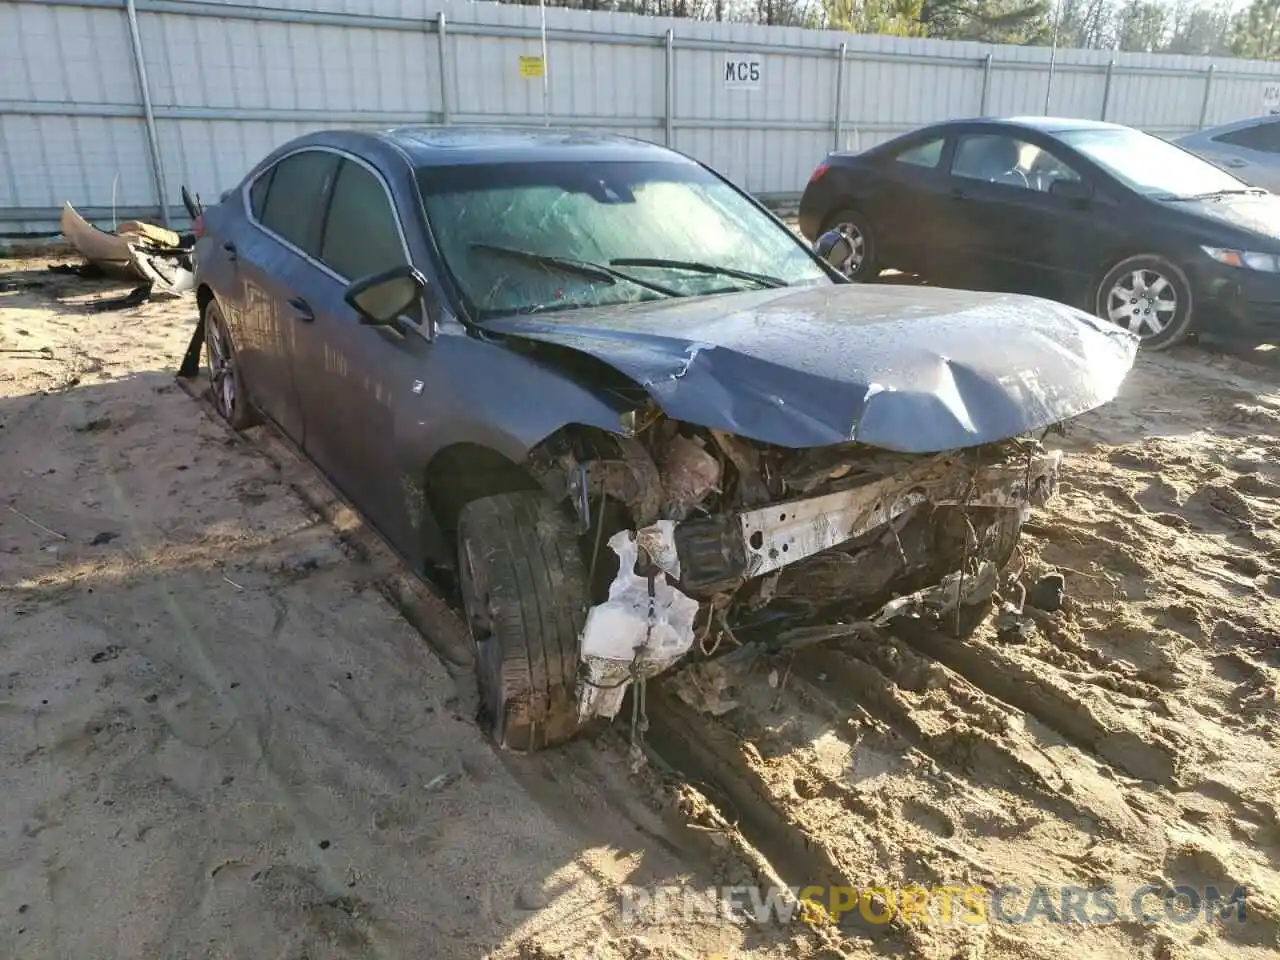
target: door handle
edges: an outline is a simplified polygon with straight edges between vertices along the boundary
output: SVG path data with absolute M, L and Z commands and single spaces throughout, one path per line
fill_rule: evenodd
M 1225 166 L 1232 168 L 1241 168 L 1246 166 L 1246 161 L 1239 158 L 1231 158 L 1226 160 Z
M 952 198 L 963 200 L 968 199 L 968 193 L 959 187 L 953 187 L 951 191 Z
M 236 261 L 237 257 L 237 250 L 235 245 L 232 241 L 227 241 L 222 244 L 222 248 L 227 254 L 230 261 Z
M 288 299 L 289 306 L 293 308 L 295 312 L 295 318 L 303 322 L 313 322 L 315 318 L 314 314 L 308 303 L 303 299 L 299 297 Z

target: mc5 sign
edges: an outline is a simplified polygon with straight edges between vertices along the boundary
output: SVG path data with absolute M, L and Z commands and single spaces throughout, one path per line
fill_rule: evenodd
M 759 89 L 762 77 L 762 61 L 758 58 L 729 55 L 725 58 L 722 75 L 724 84 L 727 89 Z

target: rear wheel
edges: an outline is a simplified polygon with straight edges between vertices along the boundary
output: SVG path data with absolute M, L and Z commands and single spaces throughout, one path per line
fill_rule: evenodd
M 1162 350 L 1182 342 L 1192 333 L 1193 303 L 1190 285 L 1184 273 L 1174 264 L 1160 256 L 1145 254 L 1127 258 L 1113 266 L 1100 281 L 1095 291 L 1094 312 L 1101 318 L 1126 328 L 1140 337 L 1143 349 Z
M 845 208 L 829 217 L 823 232 L 838 231 L 846 242 L 840 249 L 835 259 L 827 260 L 841 273 L 855 282 L 866 282 L 875 279 L 879 275 L 876 241 L 870 221 L 862 212 L 852 208 Z
M 464 506 L 458 520 L 459 586 L 475 649 L 483 721 L 498 745 L 523 753 L 538 750 L 567 740 L 578 732 L 576 682 L 580 639 L 590 601 L 588 573 L 571 519 L 556 503 L 540 491 L 522 491 L 478 499 Z
M 210 301 L 205 307 L 203 319 L 205 344 L 208 361 L 208 372 L 213 402 L 218 412 L 234 430 L 242 430 L 259 422 L 256 413 L 249 403 L 244 387 L 237 356 L 226 324 L 219 307 L 215 301 Z

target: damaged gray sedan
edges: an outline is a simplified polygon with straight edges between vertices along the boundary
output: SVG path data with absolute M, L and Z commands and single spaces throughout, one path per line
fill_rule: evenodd
M 1040 444 L 1046 431 L 1113 399 L 1135 359 L 1136 337 L 1073 309 L 1045 300 L 934 289 L 847 284 L 762 206 L 711 170 L 677 153 L 635 140 L 548 131 L 431 129 L 315 133 L 281 146 L 203 215 L 195 255 L 201 326 L 183 368 L 191 374 L 204 344 L 217 409 L 237 429 L 266 417 L 289 436 L 418 570 L 455 590 L 473 634 L 485 721 L 500 744 L 527 751 L 565 740 L 594 718 L 614 716 L 629 686 L 684 661 L 711 657 L 790 627 L 864 615 L 981 559 L 1002 567 L 1012 557 L 1026 512 L 1055 493 L 1060 460 Z

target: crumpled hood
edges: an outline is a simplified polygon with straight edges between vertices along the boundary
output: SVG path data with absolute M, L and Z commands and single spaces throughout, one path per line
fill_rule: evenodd
M 1180 201 L 1169 202 L 1170 206 L 1184 209 L 1188 212 L 1240 229 L 1246 230 L 1274 241 L 1280 241 L 1280 196 L 1268 193 L 1259 195 L 1231 196 L 1216 200 Z
M 923 287 L 841 284 L 777 289 L 564 312 L 558 315 L 502 317 L 485 322 L 485 329 L 569 348 L 603 361 L 643 386 L 669 417 L 768 443 L 797 448 L 856 441 L 901 452 L 923 453 L 968 447 L 1036 431 L 1091 410 L 1113 399 L 1135 360 L 1138 338 L 1071 307 L 1036 298 Z

